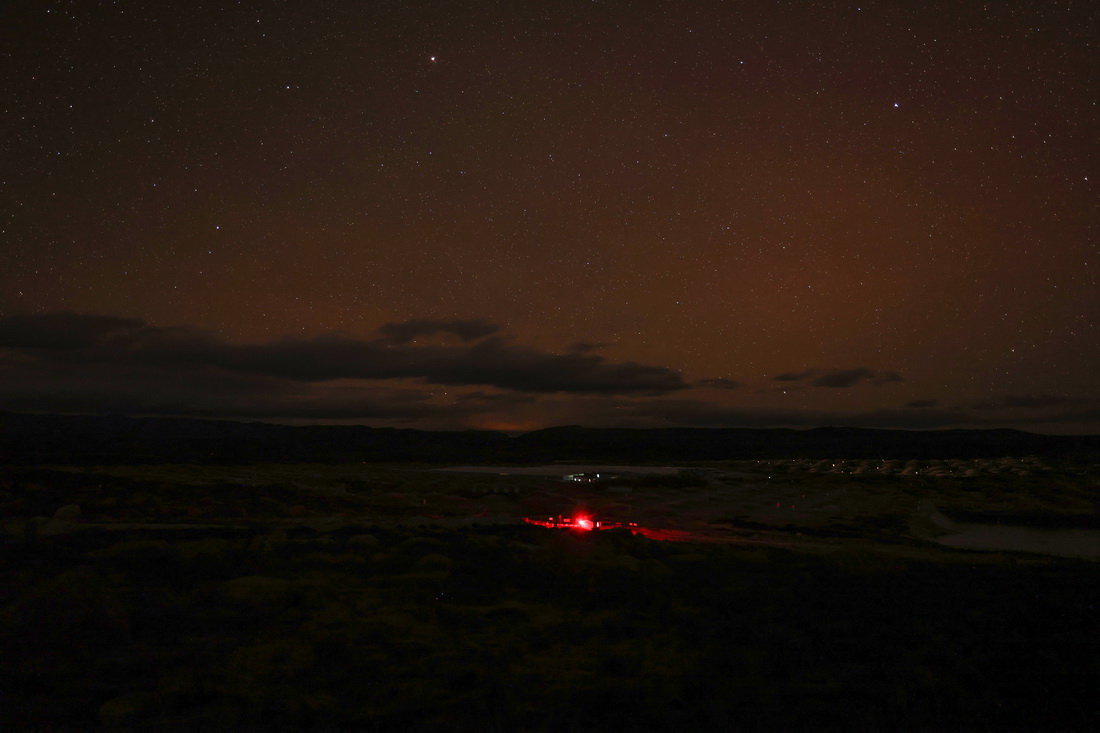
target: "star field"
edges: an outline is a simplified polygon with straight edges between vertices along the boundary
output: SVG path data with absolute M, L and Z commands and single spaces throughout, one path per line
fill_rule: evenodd
M 168 414 L 443 427 L 535 428 L 550 425 L 861 425 L 891 427 L 1009 426 L 1042 432 L 1100 432 L 1100 310 L 1096 143 L 1099 138 L 1097 12 L 1088 3 L 722 3 L 718 2 L 374 3 L 196 2 L 167 7 L 137 2 L 16 2 L 0 16 L 0 409 Z

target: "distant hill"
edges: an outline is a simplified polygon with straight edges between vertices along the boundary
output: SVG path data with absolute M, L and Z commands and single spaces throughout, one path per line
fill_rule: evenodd
M 938 459 L 943 458 L 987 458 L 1030 455 L 1055 456 L 1100 456 L 1100 436 L 1051 436 L 1004 429 L 984 430 L 909 431 L 835 427 L 824 427 L 806 430 L 733 428 L 599 429 L 571 426 L 535 431 L 514 438 L 510 446 L 521 454 L 544 459 L 578 459 L 615 458 L 623 460 L 654 462 L 681 460 L 728 460 L 794 458 Z
M 905 431 L 826 427 L 807 430 L 775 429 L 607 429 L 573 426 L 549 428 L 512 437 L 493 431 L 432 431 L 354 426 L 297 426 L 212 420 L 111 416 L 73 416 L 0 413 L 0 464 L 77 463 L 88 464 L 133 463 L 342 462 L 513 463 L 560 461 L 667 463 L 693 461 L 792 458 L 872 458 L 897 459 L 972 458 L 1033 455 L 1100 462 L 1100 436 L 1051 436 L 1012 430 Z
M 419 430 L 352 426 L 294 426 L 214 420 L 112 416 L 67 416 L 0 413 L 0 463 L 158 463 L 321 462 L 383 461 L 404 462 L 468 462 L 470 455 L 487 458 L 503 451 L 508 439 L 505 434 L 487 431 L 428 432 Z

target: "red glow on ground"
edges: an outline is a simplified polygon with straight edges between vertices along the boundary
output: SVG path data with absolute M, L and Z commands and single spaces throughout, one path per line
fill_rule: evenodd
M 566 529 L 578 531 L 592 531 L 612 529 L 625 529 L 636 535 L 652 540 L 678 542 L 734 543 L 739 544 L 762 544 L 770 546 L 791 547 L 793 543 L 766 538 L 748 538 L 741 536 L 729 536 L 720 531 L 703 531 L 683 529 L 676 529 L 669 527 L 657 528 L 641 526 L 635 522 L 620 522 L 601 520 L 595 520 L 583 515 L 573 517 L 558 515 L 539 519 L 524 516 L 524 522 L 552 529 Z
M 524 522 L 550 528 L 562 528 L 586 531 L 600 530 L 616 528 L 626 528 L 636 532 L 638 527 L 636 523 L 609 522 L 594 520 L 584 515 L 579 515 L 575 517 L 568 517 L 560 515 L 556 517 L 548 517 L 544 519 L 533 519 L 529 517 L 524 518 Z

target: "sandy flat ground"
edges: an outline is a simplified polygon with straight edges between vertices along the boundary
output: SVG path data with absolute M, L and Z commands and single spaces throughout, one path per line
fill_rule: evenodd
M 1067 557 L 1100 560 L 1100 530 L 1086 529 L 1050 529 L 998 524 L 967 523 L 954 521 L 943 515 L 931 502 L 922 501 L 909 524 L 914 536 L 948 547 L 961 549 L 1022 552 Z
M 836 461 L 744 461 L 692 472 L 692 481 L 680 481 L 680 468 L 590 464 L 551 464 L 524 467 L 464 466 L 442 469 L 378 465 L 269 464 L 242 466 L 183 466 L 55 467 L 67 475 L 77 474 L 87 497 L 112 494 L 110 506 L 89 506 L 77 525 L 176 529 L 239 525 L 241 520 L 280 527 L 301 526 L 323 530 L 350 525 L 422 524 L 457 527 L 525 521 L 582 512 L 607 522 L 635 522 L 657 538 L 726 542 L 735 541 L 815 548 L 842 546 L 924 547 L 1024 552 L 1100 560 L 1100 530 L 1074 528 L 1074 516 L 1095 520 L 1099 482 L 1093 466 L 1059 472 L 1033 461 L 892 462 Z M 61 506 L 78 500 L 58 494 L 56 505 L 43 507 L 29 516 L 5 516 L 0 529 L 12 537 L 25 536 L 33 520 L 38 535 L 71 529 L 50 516 Z M 984 512 L 1059 518 L 1053 529 L 980 522 Z M 553 479 L 568 473 L 616 472 L 621 478 L 591 483 L 567 482 Z M 265 515 L 254 514 L 248 498 L 279 496 Z M 974 524 L 953 523 L 939 509 L 969 511 Z
M 1077 530 L 1057 529 L 1049 530 L 1020 527 L 989 525 L 970 525 L 958 533 L 935 538 L 939 544 L 961 549 L 998 550 L 1024 552 L 1100 560 L 1100 530 Z

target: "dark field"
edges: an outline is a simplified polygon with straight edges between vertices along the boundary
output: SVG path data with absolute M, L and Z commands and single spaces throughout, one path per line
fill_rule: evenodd
M 1096 528 L 1100 487 L 1093 468 L 1031 461 L 877 466 L 775 461 L 708 464 L 707 471 L 576 486 L 537 478 L 443 473 L 405 467 L 298 465 L 8 468 L 0 485 L 0 717 L 5 730 L 578 730 L 858 730 L 1075 731 L 1100 729 L 1100 563 L 1033 552 L 978 552 L 941 547 L 922 501 L 959 524 L 984 521 L 1056 528 Z M 681 533 L 695 542 L 657 542 L 622 530 L 582 533 L 523 525 L 522 516 L 577 510 Z

